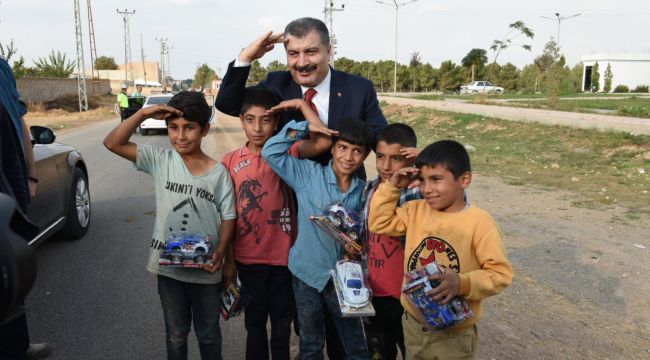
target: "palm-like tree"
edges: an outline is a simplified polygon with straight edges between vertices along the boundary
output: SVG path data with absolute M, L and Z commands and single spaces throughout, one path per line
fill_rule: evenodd
M 470 50 L 467 55 L 463 58 L 461 62 L 464 67 L 470 69 L 471 77 L 471 81 L 475 81 L 475 72 L 477 67 L 483 67 L 488 60 L 487 55 L 487 51 L 483 49 L 475 48 Z
M 59 51 L 55 53 L 53 49 L 47 58 L 38 58 L 38 60 L 34 61 L 38 75 L 44 77 L 67 78 L 73 73 L 75 65 L 75 61 L 67 60 L 66 58 L 66 54 Z

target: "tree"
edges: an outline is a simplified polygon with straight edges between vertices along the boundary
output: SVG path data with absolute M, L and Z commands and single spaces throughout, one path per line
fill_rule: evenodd
M 604 74 L 604 87 L 603 89 L 605 93 L 609 93 L 611 90 L 613 75 L 611 68 L 611 63 L 608 63 L 606 70 Z
M 519 46 L 526 50 L 531 51 L 532 46 L 528 44 L 516 44 L 511 41 L 523 35 L 527 38 L 532 40 L 534 37 L 534 33 L 532 29 L 527 27 L 523 22 L 519 20 L 509 25 L 510 31 L 501 39 L 495 39 L 490 47 L 490 49 L 494 51 L 495 55 L 492 63 L 495 64 L 500 53 L 511 46 Z M 488 72 L 488 78 L 493 78 L 496 74 Z
M 248 81 L 246 82 L 256 84 L 258 83 L 266 77 L 267 73 L 267 71 L 263 68 L 258 60 L 256 60 L 251 64 L 251 68 L 249 74 Z
M 279 71 L 284 71 L 288 70 L 287 66 L 277 60 L 273 60 L 275 61 L 271 61 L 267 66 L 267 70 L 268 72 Z
M 112 57 L 105 56 L 101 56 L 96 59 L 94 66 L 96 70 L 117 70 L 118 66 L 115 61 L 116 60 Z
M 417 77 L 418 73 L 417 71 L 419 66 L 421 65 L 421 61 L 420 57 L 419 52 L 413 52 L 410 59 L 409 66 L 412 70 L 412 81 L 413 79 L 412 86 L 413 92 L 415 92 L 418 81 Z
M 17 48 L 15 48 L 13 39 L 11 39 L 9 44 L 4 46 L 1 42 L 0 45 L 0 58 L 4 59 L 9 63 L 13 55 L 17 53 Z
M 517 89 L 518 81 L 520 75 L 520 71 L 518 70 L 516 66 L 510 63 L 508 63 L 501 68 L 498 74 L 498 85 L 504 88 L 504 90 L 513 91 Z
M 596 92 L 600 89 L 599 86 L 600 75 L 599 70 L 599 65 L 597 61 L 592 67 L 591 78 L 592 89 L 595 93 Z
M 458 91 L 464 80 L 462 68 L 451 61 L 447 59 L 447 61 L 442 62 L 438 72 L 438 83 L 441 91 L 446 93 Z
M 558 45 L 551 36 L 551 39 L 547 42 L 541 55 L 534 59 L 534 63 L 538 66 L 542 73 L 542 78 L 547 94 L 547 104 L 551 107 L 556 107 L 559 103 L 559 93 L 560 71 L 564 66 L 564 58 L 560 56 Z M 557 64 L 561 58 L 562 64 Z
M 39 58 L 34 62 L 38 76 L 58 78 L 68 78 L 73 73 L 75 65 L 75 61 L 67 60 L 66 57 L 67 55 L 58 51 L 55 53 L 53 49 L 47 58 Z
M 216 78 L 216 74 L 214 70 L 210 68 L 206 63 L 205 63 L 198 67 L 195 74 L 193 83 L 193 87 L 202 90 L 211 83 L 210 82 Z
M 466 56 L 462 59 L 461 63 L 464 67 L 469 68 L 471 73 L 471 77 L 467 77 L 472 79 L 470 80 L 474 82 L 475 78 L 476 68 L 482 68 L 488 60 L 487 55 L 487 51 L 483 49 L 475 48 L 468 52 Z

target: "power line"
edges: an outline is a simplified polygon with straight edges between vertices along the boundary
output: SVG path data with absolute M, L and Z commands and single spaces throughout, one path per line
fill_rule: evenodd
M 334 65 L 334 57 L 336 53 L 337 44 L 337 40 L 334 32 L 333 23 L 333 16 L 334 12 L 339 11 L 343 11 L 346 4 L 342 4 L 340 8 L 335 8 L 333 0 L 325 0 L 324 17 L 324 22 L 329 25 L 330 44 L 331 48 L 330 59 L 330 64 Z
M 75 25 L 77 60 L 76 64 L 77 66 L 78 93 L 79 103 L 79 108 L 80 112 L 88 110 L 88 105 L 86 89 L 85 64 L 84 61 L 83 47 L 80 12 L 79 0 L 74 0 L 75 21 Z
M 131 11 L 126 9 L 121 11 L 117 8 L 117 13 L 121 15 L 123 19 L 124 27 L 124 35 L 125 57 L 125 84 L 128 78 L 127 65 L 128 65 L 131 71 L 131 80 L 133 84 L 133 73 L 131 55 L 130 42 L 130 38 L 129 21 L 130 15 L 135 14 L 135 10 Z

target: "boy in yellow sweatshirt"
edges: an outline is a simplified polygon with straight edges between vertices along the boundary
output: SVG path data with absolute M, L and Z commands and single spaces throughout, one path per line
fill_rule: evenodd
M 451 140 L 442 140 L 427 146 L 417 157 L 415 167 L 406 167 L 394 173 L 390 180 L 381 184 L 373 197 L 368 222 L 370 232 L 395 236 L 406 235 L 404 271 L 408 272 L 434 261 L 447 268 L 446 274 L 432 275 L 429 279 L 439 281 L 440 285 L 429 293 L 433 300 L 446 304 L 454 297 L 459 295 L 464 297 L 474 313 L 473 317 L 451 328 L 437 332 L 416 320 L 415 313 L 403 294 L 400 300 L 405 309 L 403 324 L 407 359 L 470 359 L 474 357 L 478 339 L 476 323 L 482 317 L 481 302 L 484 298 L 497 294 L 511 283 L 513 275 L 504 247 L 500 230 L 489 213 L 466 202 L 464 194 L 471 182 L 472 176 L 469 157 L 463 145 Z M 401 189 L 417 181 L 423 199 L 405 203 L 402 207 L 397 207 Z

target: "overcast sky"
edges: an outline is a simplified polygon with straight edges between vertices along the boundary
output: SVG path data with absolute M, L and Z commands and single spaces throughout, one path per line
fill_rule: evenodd
M 407 63 L 412 52 L 418 51 L 422 60 L 436 67 L 449 58 L 458 64 L 471 48 L 488 49 L 494 39 L 501 38 L 508 32 L 508 24 L 520 19 L 535 32 L 532 52 L 517 48 L 506 49 L 499 58 L 500 63 L 511 62 L 520 67 L 528 63 L 541 52 L 545 43 L 557 34 L 557 21 L 544 19 L 540 16 L 554 17 L 557 11 L 562 17 L 582 13 L 578 17 L 562 21 L 560 43 L 569 65 L 577 63 L 583 54 L 607 52 L 650 53 L 650 0 L 547 0 L 543 1 L 483 0 L 448 1 L 432 0 L 418 0 L 399 8 L 398 62 Z M 113 56 L 118 64 L 124 61 L 123 22 L 116 9 L 136 10 L 130 21 L 132 59 L 140 61 L 141 36 L 146 60 L 160 60 L 160 45 L 155 38 L 168 38 L 172 76 L 177 79 L 192 78 L 198 63 L 206 63 L 221 75 L 241 49 L 267 30 L 282 31 L 289 20 L 306 16 L 323 18 L 324 0 L 112 0 L 94 0 L 92 6 L 98 56 Z M 69 57 L 76 58 L 73 0 L 0 0 L 0 42 L 5 44 L 13 39 L 19 55 L 24 56 L 29 67 L 33 59 L 46 56 L 53 49 L 67 53 Z M 345 3 L 345 9 L 334 14 L 334 30 L 338 40 L 337 58 L 343 56 L 357 60 L 394 59 L 395 8 L 369 0 L 333 1 L 338 9 Z M 81 5 L 83 36 L 86 64 L 90 67 L 90 59 L 86 0 L 79 0 Z M 262 59 L 263 65 L 273 60 L 287 61 L 282 48 L 277 48 Z

